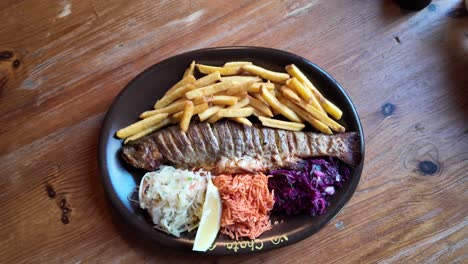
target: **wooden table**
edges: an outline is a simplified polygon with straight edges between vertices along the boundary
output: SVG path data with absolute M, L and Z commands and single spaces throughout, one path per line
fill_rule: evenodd
M 195 263 L 207 261 L 214 263 L 335 263 L 466 263 L 468 256 L 468 197 L 467 193 L 468 145 L 468 15 L 460 0 L 437 0 L 420 12 L 403 11 L 391 1 L 362 0 L 260 1 L 193 1 L 186 5 L 184 1 L 26 0 L 2 0 L 0 4 L 0 148 L 0 263 L 50 263 L 111 262 L 134 263 L 148 262 Z M 129 81 L 146 68 L 170 56 L 194 49 L 227 45 L 250 45 L 271 47 L 290 51 L 311 60 L 333 75 L 347 90 L 357 107 L 364 126 L 366 145 L 365 167 L 358 190 L 341 214 L 317 234 L 293 246 L 251 255 L 220 257 L 206 257 L 178 252 L 162 246 L 144 245 L 130 235 L 112 214 L 102 188 L 97 158 L 98 135 L 105 113 L 117 94 Z

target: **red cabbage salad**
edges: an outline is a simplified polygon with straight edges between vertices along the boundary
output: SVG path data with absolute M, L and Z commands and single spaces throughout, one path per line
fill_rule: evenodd
M 313 158 L 305 160 L 302 168 L 297 170 L 287 169 L 282 169 L 270 171 L 271 177 L 268 182 L 269 189 L 273 190 L 275 202 L 273 211 L 282 212 L 288 215 L 296 215 L 300 213 L 305 213 L 313 216 L 323 214 L 326 208 L 329 204 L 328 199 L 335 193 L 335 189 L 341 187 L 343 182 L 349 178 L 350 172 L 349 168 L 342 162 L 336 158 L 328 157 L 322 158 Z

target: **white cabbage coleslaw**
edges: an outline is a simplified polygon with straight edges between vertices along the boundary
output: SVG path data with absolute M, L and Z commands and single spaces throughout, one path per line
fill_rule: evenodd
M 207 177 L 211 177 L 210 172 L 200 171 L 193 172 L 191 171 L 177 169 L 171 166 L 161 166 L 159 170 L 145 174 L 140 183 L 139 194 L 140 207 L 147 210 L 152 218 L 155 228 L 178 237 L 183 232 L 192 230 L 198 227 L 202 213 L 203 206 L 207 184 Z

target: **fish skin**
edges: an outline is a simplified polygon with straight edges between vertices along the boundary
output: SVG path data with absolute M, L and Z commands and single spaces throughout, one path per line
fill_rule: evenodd
M 130 165 L 148 171 L 154 171 L 162 165 L 171 165 L 181 169 L 203 169 L 217 174 L 228 173 L 265 172 L 273 169 L 286 168 L 293 168 L 301 160 L 312 157 L 327 156 L 335 157 L 352 166 L 357 166 L 361 161 L 361 154 L 359 150 L 359 135 L 355 132 L 351 132 L 329 135 L 310 132 L 299 132 L 282 130 L 266 127 L 256 124 L 250 127 L 234 122 L 225 120 L 214 124 L 193 122 L 186 134 L 177 126 L 171 126 L 123 146 L 121 153 L 122 158 Z

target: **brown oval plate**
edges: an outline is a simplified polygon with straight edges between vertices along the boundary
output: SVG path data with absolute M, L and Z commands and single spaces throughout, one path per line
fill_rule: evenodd
M 274 225 L 272 230 L 266 232 L 255 240 L 235 241 L 219 234 L 215 243 L 205 254 L 236 254 L 258 252 L 281 247 L 295 243 L 314 234 L 334 218 L 351 198 L 359 182 L 362 170 L 364 157 L 364 140 L 361 124 L 355 108 L 349 97 L 344 90 L 332 77 L 319 67 L 304 58 L 284 51 L 267 48 L 255 47 L 222 47 L 197 50 L 178 55 L 157 63 L 140 74 L 123 89 L 112 104 L 105 118 L 100 135 L 99 150 L 99 162 L 105 191 L 113 207 L 132 231 L 140 238 L 144 238 L 185 251 L 191 251 L 196 230 L 177 238 L 152 228 L 153 224 L 145 211 L 139 208 L 138 204 L 131 202 L 129 198 L 145 172 L 133 168 L 125 164 L 120 158 L 119 152 L 123 142 L 114 136 L 117 130 L 136 121 L 140 113 L 153 107 L 154 102 L 158 99 L 175 83 L 180 79 L 184 71 L 192 60 L 209 65 L 221 65 L 228 61 L 250 61 L 271 70 L 284 71 L 284 66 L 293 63 L 301 69 L 324 95 L 343 110 L 343 118 L 339 121 L 350 131 L 354 131 L 360 133 L 362 158 L 361 165 L 351 169 L 350 179 L 336 193 L 329 201 L 331 203 L 323 215 L 311 217 L 306 215 L 290 216 L 272 216 L 272 223 L 276 220 L 283 220 L 280 224 Z

